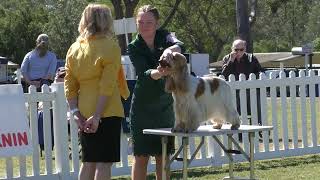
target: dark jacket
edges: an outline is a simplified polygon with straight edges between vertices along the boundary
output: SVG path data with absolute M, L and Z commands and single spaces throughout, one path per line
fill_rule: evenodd
M 259 78 L 259 74 L 260 72 L 264 72 L 264 70 L 261 66 L 257 59 L 254 55 L 247 53 L 246 53 L 241 57 L 240 61 L 235 61 L 237 60 L 231 61 L 229 61 L 230 57 L 231 57 L 230 54 L 227 55 L 223 58 L 222 73 L 226 79 L 228 79 L 230 74 L 234 74 L 236 80 L 239 80 L 239 76 L 242 72 L 246 77 L 246 79 L 248 79 L 250 74 L 250 73 L 254 73 L 256 76 L 256 78 Z

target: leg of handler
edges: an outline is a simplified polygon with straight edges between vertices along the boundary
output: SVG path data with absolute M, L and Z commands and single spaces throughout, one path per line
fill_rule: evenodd
M 111 179 L 111 169 L 112 163 L 96 163 L 96 169 L 95 176 L 95 180 L 102 180 Z
M 147 167 L 149 159 L 149 156 L 134 156 L 134 162 L 132 168 L 132 180 L 145 180 L 145 178 L 147 174 Z
M 80 169 L 79 176 L 79 180 L 81 180 L 94 179 L 95 173 L 96 163 L 88 162 L 83 162 Z

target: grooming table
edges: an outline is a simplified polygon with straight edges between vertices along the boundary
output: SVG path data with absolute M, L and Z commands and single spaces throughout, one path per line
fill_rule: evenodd
M 226 154 L 229 160 L 229 176 L 223 179 L 255 179 L 254 170 L 254 142 L 255 132 L 264 131 L 268 131 L 272 130 L 273 126 L 263 126 L 245 125 L 241 125 L 238 130 L 230 130 L 231 125 L 223 125 L 221 129 L 213 129 L 211 125 L 203 125 L 205 126 L 200 126 L 197 130 L 191 133 L 175 133 L 171 132 L 171 128 L 151 129 L 144 129 L 142 133 L 147 134 L 157 135 L 161 136 L 162 144 L 162 179 L 165 180 L 167 174 L 170 169 L 170 164 L 178 157 L 179 153 L 183 150 L 183 179 L 186 180 L 187 178 L 187 167 L 195 157 L 197 153 L 200 149 L 204 142 L 204 136 L 212 136 Z M 235 177 L 233 174 L 233 159 L 232 154 L 242 154 L 250 163 L 250 178 L 245 178 Z M 167 163 L 167 148 L 168 136 L 176 136 L 182 138 L 182 144 L 179 148 L 177 152 L 175 152 L 171 159 Z M 249 153 L 246 153 L 236 140 L 232 136 L 239 133 L 248 133 L 249 137 L 250 148 Z M 187 158 L 187 149 L 189 137 L 201 137 L 201 141 L 189 160 Z M 223 135 L 226 134 L 228 138 L 228 147 L 225 146 L 217 136 L 219 135 Z M 236 150 L 232 150 L 232 143 L 238 149 Z

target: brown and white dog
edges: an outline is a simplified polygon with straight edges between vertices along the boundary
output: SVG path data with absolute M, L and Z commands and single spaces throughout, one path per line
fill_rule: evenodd
M 173 53 L 173 59 L 168 60 L 160 59 L 159 63 L 161 67 L 168 66 L 169 75 L 166 78 L 166 83 L 165 88 L 167 92 L 171 92 L 174 99 L 175 125 L 172 131 L 175 132 L 191 132 L 197 129 L 201 123 L 210 120 L 213 124 L 213 128 L 220 129 L 223 123 L 231 123 L 231 129 L 238 129 L 241 122 L 235 104 L 232 99 L 231 90 L 230 86 L 228 85 L 226 81 L 218 77 L 195 77 L 190 75 L 188 70 L 186 57 L 179 53 Z

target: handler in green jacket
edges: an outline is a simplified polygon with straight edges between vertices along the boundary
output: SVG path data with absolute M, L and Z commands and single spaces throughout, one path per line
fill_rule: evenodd
M 166 128 L 174 126 L 173 100 L 172 95 L 164 91 L 165 81 L 164 77 L 167 73 L 166 68 L 160 68 L 158 61 L 162 55 L 165 58 L 172 58 L 172 52 L 181 52 L 183 43 L 177 39 L 170 33 L 164 30 L 159 30 L 159 15 L 158 10 L 150 5 L 145 5 L 140 7 L 137 13 L 137 25 L 139 34 L 137 35 L 136 39 L 131 42 L 128 47 L 130 58 L 135 68 L 138 78 L 135 86 L 130 113 L 133 144 L 134 162 L 132 170 L 132 180 L 142 180 L 146 179 L 148 161 L 150 156 L 155 156 L 156 162 L 156 173 L 157 179 L 161 179 L 161 166 L 162 160 L 161 156 L 162 150 L 160 137 L 152 135 L 143 135 L 143 129 Z M 169 139 L 168 152 L 173 154 L 174 146 L 174 138 Z

